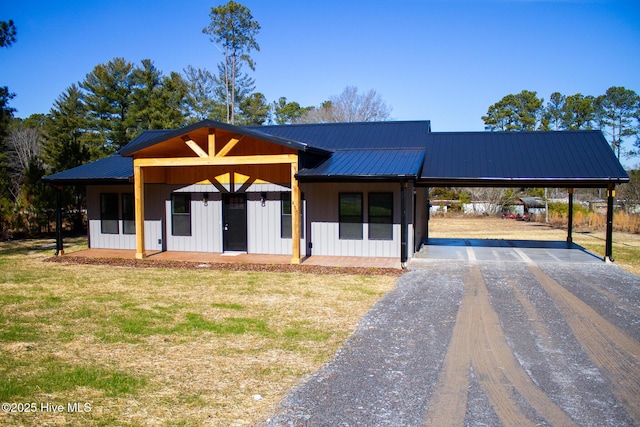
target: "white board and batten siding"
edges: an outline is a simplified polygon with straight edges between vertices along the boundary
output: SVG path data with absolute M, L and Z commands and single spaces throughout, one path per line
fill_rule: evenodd
M 305 183 L 301 187 L 307 198 L 307 226 L 310 232 L 307 239 L 313 247 L 307 249 L 307 255 L 336 256 L 389 257 L 401 257 L 401 220 L 400 183 Z M 393 193 L 393 234 L 391 240 L 375 240 L 369 239 L 368 226 L 368 193 L 389 192 Z M 363 239 L 339 239 L 339 194 L 344 192 L 363 193 Z M 411 185 L 406 192 L 407 233 L 409 257 L 412 255 L 414 233 L 412 221 L 413 211 L 413 188 Z
M 118 194 L 118 204 L 122 202 L 122 194 L 133 193 L 133 185 L 103 185 L 101 186 L 87 186 L 88 238 L 90 248 L 135 250 L 136 246 L 135 239 L 135 234 L 124 234 L 123 219 L 118 219 L 118 233 L 103 233 L 100 218 L 100 194 L 113 193 Z M 145 205 L 146 214 L 145 225 L 145 250 L 156 251 L 162 250 L 162 244 L 163 232 L 162 227 L 163 219 L 158 209 L 154 207 L 151 201 L 158 189 L 148 185 L 147 190 L 149 200 Z M 118 205 L 118 212 L 121 213 L 121 207 Z
M 272 193 L 266 193 L 264 207 L 262 202 L 261 193 L 248 193 L 247 202 L 247 236 L 248 253 L 285 255 L 291 255 L 292 251 L 292 238 L 282 238 L 281 199 L 281 192 Z M 303 256 L 306 245 L 306 239 L 303 237 L 300 244 L 301 252 Z M 304 220 L 305 204 L 303 200 L 303 218 Z
M 122 234 L 123 227 L 122 220 L 119 221 L 119 234 L 102 234 L 100 220 L 89 220 L 89 228 L 88 233 L 90 237 L 90 243 L 89 247 L 93 248 L 110 249 L 119 249 L 136 250 L 136 238 L 135 234 Z M 145 249 L 148 251 L 158 251 L 162 250 L 161 236 L 162 236 L 162 226 L 161 221 L 145 221 Z
M 167 216 L 166 229 L 167 242 L 166 250 L 171 251 L 209 252 L 216 253 L 222 252 L 222 217 L 221 198 L 219 193 L 212 193 L 208 195 L 208 199 L 205 204 L 202 193 L 191 193 L 191 236 L 175 236 L 172 234 L 171 213 L 171 199 L 170 192 L 163 200 Z
M 286 187 L 272 185 L 250 188 L 254 190 L 267 190 L 258 192 L 247 192 L 247 252 L 254 254 L 271 254 L 290 255 L 292 251 L 291 238 L 281 238 L 281 190 Z M 169 219 L 167 223 L 167 250 L 172 251 L 212 252 L 217 253 L 223 252 L 223 216 L 222 195 L 214 188 L 210 186 L 197 188 L 208 193 L 208 200 L 205 206 L 203 199 L 203 193 L 192 193 L 191 204 L 191 236 L 173 236 Z M 171 202 L 170 196 L 164 201 L 167 218 L 171 217 Z M 263 192 L 266 196 L 263 207 L 262 197 Z M 301 238 L 301 247 L 305 246 L 305 240 Z M 186 192 L 184 187 L 176 192 Z
M 382 257 L 401 257 L 401 208 L 399 183 L 303 183 L 300 188 L 305 195 L 302 205 L 303 233 L 300 246 L 302 255 Z M 145 185 L 145 250 L 185 251 L 223 253 L 223 219 L 222 196 L 212 185 L 205 188 L 189 188 L 191 195 L 191 236 L 172 236 L 171 215 L 171 193 L 176 192 L 186 192 L 187 187 L 156 184 Z M 281 238 L 282 211 L 281 192 L 289 188 L 274 185 L 270 187 L 255 188 L 247 193 L 247 252 L 255 254 L 273 254 L 290 255 L 292 249 L 291 238 Z M 116 186 L 89 186 L 87 193 L 90 248 L 135 249 L 135 235 L 122 233 L 122 220 L 119 225 L 120 234 L 102 234 L 100 220 L 100 193 L 118 193 L 120 201 L 122 193 L 133 193 L 133 185 Z M 380 240 L 368 239 L 368 194 L 374 192 L 393 192 L 393 234 L 391 240 Z M 341 192 L 363 193 L 363 239 L 339 239 L 339 196 Z M 413 186 L 408 187 L 406 193 L 408 256 L 413 254 L 414 242 L 421 239 L 420 224 L 414 231 L 413 218 Z M 262 195 L 266 195 L 263 204 Z

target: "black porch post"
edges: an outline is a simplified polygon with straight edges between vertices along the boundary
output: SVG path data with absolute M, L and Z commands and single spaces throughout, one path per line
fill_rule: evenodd
M 408 244 L 407 239 L 407 221 L 406 198 L 406 194 L 407 182 L 401 182 L 401 191 L 400 195 L 401 201 L 401 263 L 403 267 L 407 260 L 407 255 L 408 253 L 407 248 Z
M 606 237 L 605 260 L 609 262 L 613 262 L 614 260 L 612 256 L 612 244 L 613 222 L 613 208 L 615 193 L 615 186 L 610 186 L 607 191 L 608 195 L 607 200 L 607 216 Z
M 573 215 L 574 193 L 574 189 L 569 187 L 568 192 L 568 230 L 567 241 L 568 243 L 572 243 L 572 235 Z
M 61 198 L 62 188 L 61 186 L 56 186 L 56 249 L 55 256 L 64 255 L 63 241 L 62 224 L 62 202 Z

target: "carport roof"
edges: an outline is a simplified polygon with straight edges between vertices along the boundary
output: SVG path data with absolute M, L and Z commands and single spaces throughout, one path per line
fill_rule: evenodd
M 525 187 L 529 186 L 542 187 L 546 186 L 565 187 L 601 187 L 628 182 L 629 178 L 600 131 L 554 131 L 536 132 L 485 132 L 431 133 L 426 137 L 425 158 L 419 183 L 434 186 L 484 186 Z

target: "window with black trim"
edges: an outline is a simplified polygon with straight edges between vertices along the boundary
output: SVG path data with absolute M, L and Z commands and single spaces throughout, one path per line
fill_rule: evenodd
M 383 193 L 369 193 L 368 198 L 368 209 L 369 237 L 370 240 L 393 240 L 393 193 L 389 192 Z
M 172 228 L 172 236 L 191 236 L 191 193 L 173 193 L 172 196 L 171 220 Z
M 292 238 L 292 213 L 291 196 L 291 192 L 281 192 L 281 238 Z M 304 204 L 302 204 L 300 211 L 300 237 L 304 239 L 304 221 L 303 208 Z M 301 197 L 301 201 L 305 198 Z
M 339 239 L 362 240 L 363 238 L 363 197 L 362 193 L 339 193 Z
M 121 216 L 123 224 L 123 234 L 135 234 L 135 221 L 134 198 L 133 193 L 123 193 L 121 196 Z
M 119 234 L 118 213 L 118 193 L 100 193 L 100 212 L 101 234 Z

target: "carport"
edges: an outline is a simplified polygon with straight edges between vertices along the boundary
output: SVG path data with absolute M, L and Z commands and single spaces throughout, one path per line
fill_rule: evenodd
M 471 132 L 429 133 L 425 150 L 425 159 L 420 177 L 417 182 L 417 186 L 428 187 L 442 187 L 567 188 L 568 196 L 568 216 L 567 243 L 572 244 L 574 188 L 602 188 L 607 190 L 606 236 L 605 261 L 612 261 L 613 211 L 616 185 L 628 182 L 629 178 L 600 131 L 580 131 L 536 132 Z M 426 241 L 429 242 L 429 213 L 427 213 L 426 230 Z

